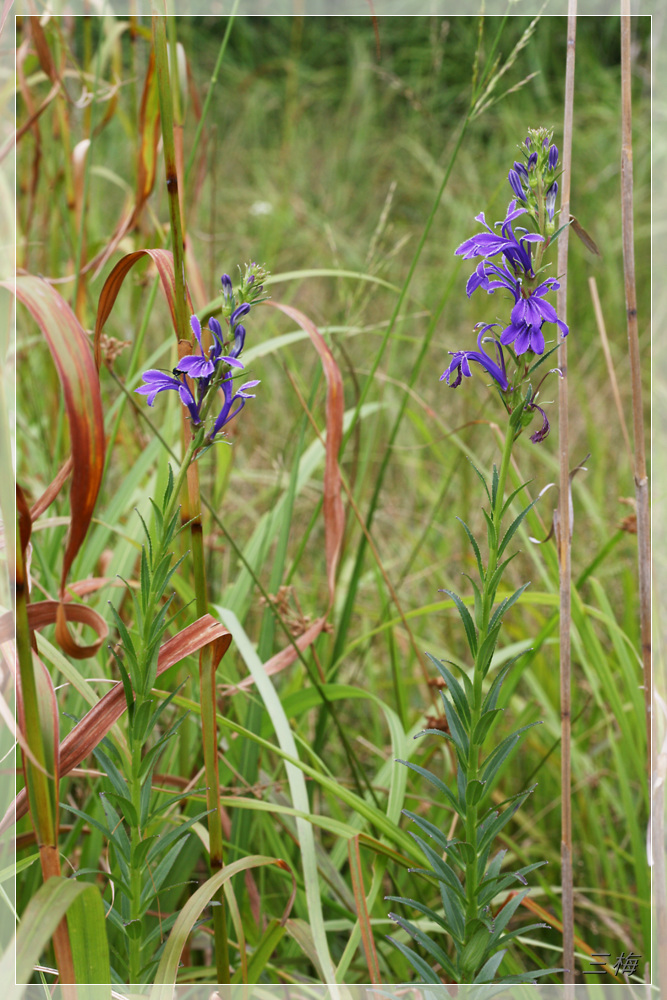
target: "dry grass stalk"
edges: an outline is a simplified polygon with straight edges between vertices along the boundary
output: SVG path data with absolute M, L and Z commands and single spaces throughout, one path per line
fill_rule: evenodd
M 629 0 L 622 0 L 621 37 L 622 142 L 621 165 L 623 253 L 628 338 L 632 396 L 634 451 L 634 471 L 637 513 L 638 559 L 641 638 L 648 747 L 651 747 L 651 703 L 652 681 L 650 591 L 650 527 L 641 380 L 641 361 L 639 351 L 634 253 L 632 139 L 631 65 L 631 25 Z M 652 750 L 648 760 L 649 774 L 653 772 L 655 763 Z
M 560 686 L 561 708 L 561 787 L 562 807 L 561 830 L 561 864 L 564 982 L 574 984 L 574 912 L 572 858 L 571 775 L 571 661 L 570 640 L 571 618 L 571 543 L 572 523 L 569 498 L 570 494 L 567 360 L 567 341 L 560 338 L 558 353 L 558 364 L 564 376 L 559 383 L 559 479 L 560 487 L 557 540 L 560 571 Z M 570 191 L 574 90 L 575 41 L 576 35 L 576 0 L 569 0 L 562 160 L 561 219 L 567 220 L 570 216 Z M 569 229 L 565 228 L 559 237 L 558 250 L 558 273 L 560 285 L 557 295 L 557 311 L 560 318 L 566 322 L 567 298 L 567 266 Z M 570 985 L 566 985 L 565 998 L 573 998 L 574 992 Z

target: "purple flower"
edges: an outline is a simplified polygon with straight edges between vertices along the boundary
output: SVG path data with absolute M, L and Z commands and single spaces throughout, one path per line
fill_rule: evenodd
M 249 393 L 246 390 L 254 387 L 259 384 L 259 380 L 252 380 L 241 385 L 236 392 L 232 395 L 232 379 L 229 373 L 222 382 L 220 387 L 223 393 L 224 399 L 224 403 L 214 424 L 211 433 L 210 438 L 212 441 L 218 432 L 238 414 L 245 404 L 246 399 L 251 398 L 255 398 L 255 394 Z M 232 413 L 232 406 L 237 399 L 241 401 Z
M 555 210 L 556 197 L 558 190 L 558 184 L 555 180 L 546 193 L 546 207 L 548 215 L 550 221 L 553 221 Z
M 520 200 L 524 201 L 526 200 L 525 193 L 519 174 L 515 169 L 510 169 L 508 176 L 508 180 L 513 191 Z
M 226 274 L 222 274 L 221 281 L 223 292 L 223 296 L 225 300 L 230 301 L 232 297 L 233 293 L 233 288 L 230 276 Z
M 220 324 L 212 318 L 209 322 L 209 330 L 213 324 L 214 343 L 209 350 L 209 358 L 205 355 L 201 338 L 201 325 L 197 317 L 193 315 L 190 321 L 191 326 L 199 345 L 200 354 L 188 355 L 180 359 L 177 366 L 178 370 L 187 373 L 191 378 L 204 380 L 208 382 L 214 371 L 217 363 L 221 360 L 235 367 L 244 368 L 243 364 L 234 356 L 221 356 L 222 344 Z
M 532 170 L 536 166 L 538 158 L 538 152 L 534 152 L 530 154 L 528 159 L 527 166 L 528 171 Z
M 520 229 L 522 235 L 517 239 L 511 224 L 516 218 L 525 213 L 526 209 L 517 207 L 514 199 L 509 204 L 505 220 L 494 225 L 501 226 L 501 235 L 497 235 L 486 222 L 483 212 L 474 218 L 487 228 L 487 232 L 474 235 L 459 246 L 454 254 L 470 259 L 479 256 L 487 258 L 502 252 L 515 270 L 532 276 L 531 251 L 529 244 L 535 242 L 543 242 L 543 236 Z
M 545 411 L 535 403 L 529 403 L 526 409 L 533 410 L 538 410 L 544 419 L 541 428 L 530 436 L 533 443 L 540 443 L 548 436 L 550 428 L 549 422 Z
M 201 421 L 198 407 L 184 377 L 178 378 L 159 370 L 148 370 L 142 374 L 145 384 L 134 390 L 139 394 L 147 395 L 148 406 L 152 406 L 157 394 L 162 391 L 174 389 L 178 391 L 182 402 L 188 409 L 195 425 Z
M 554 278 L 548 278 L 535 289 L 526 293 L 519 282 L 514 290 L 515 302 L 511 315 L 511 324 L 501 333 L 500 342 L 504 345 L 513 344 L 517 356 L 531 351 L 539 355 L 544 352 L 545 344 L 542 328 L 544 322 L 557 324 L 563 336 L 568 336 L 568 327 L 557 316 L 556 310 L 544 297 L 549 290 L 560 288 L 559 284 Z
M 231 328 L 233 330 L 237 322 L 249 312 L 251 307 L 249 303 L 246 302 L 237 307 L 232 313 L 229 320 Z
M 548 161 L 549 168 L 552 172 L 556 168 L 558 160 L 558 150 L 555 145 L 551 145 L 549 150 Z
M 509 385 L 506 374 L 503 352 L 498 342 L 493 338 L 485 338 L 495 344 L 499 362 L 498 364 L 483 350 L 484 334 L 497 324 L 487 324 L 482 326 L 478 336 L 478 343 L 479 351 L 465 351 L 449 352 L 452 356 L 452 361 L 439 380 L 445 380 L 451 388 L 459 387 L 463 376 L 471 378 L 470 362 L 476 362 L 492 377 L 502 391 L 507 391 Z M 450 382 L 451 376 L 456 373 L 455 381 Z

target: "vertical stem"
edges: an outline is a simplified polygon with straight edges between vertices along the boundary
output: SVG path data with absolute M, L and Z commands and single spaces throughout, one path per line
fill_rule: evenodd
M 495 539 L 490 547 L 487 568 L 482 581 L 482 620 L 478 638 L 478 653 L 475 659 L 473 677 L 473 698 L 469 736 L 468 769 L 467 784 L 478 778 L 480 745 L 474 742 L 473 735 L 481 717 L 483 698 L 482 686 L 484 665 L 480 656 L 480 652 L 488 635 L 493 599 L 491 591 L 491 581 L 497 567 L 501 525 L 505 488 L 516 428 L 510 419 L 507 429 L 498 477 L 497 492 L 491 513 L 495 532 Z M 477 900 L 479 876 L 478 868 L 477 833 L 479 810 L 477 803 L 466 806 L 466 840 L 473 848 L 474 860 L 467 865 L 465 881 L 467 902 L 466 919 L 467 924 L 477 917 L 479 908 Z
M 171 226 L 175 284 L 175 306 L 179 339 L 189 339 L 184 254 L 184 242 L 178 192 L 178 179 L 173 129 L 173 107 L 169 76 L 165 23 L 164 17 L 153 15 L 153 30 L 159 94 Z M 207 647 L 201 652 L 199 665 L 202 732 L 207 791 L 209 838 L 209 862 L 213 874 L 223 867 L 223 840 L 220 809 L 220 792 L 217 762 L 217 746 L 215 673 L 211 647 Z M 194 464 L 188 470 L 187 478 L 188 488 L 186 503 L 191 524 L 191 532 L 197 613 L 201 616 L 207 612 L 207 599 L 201 516 L 201 505 L 197 468 Z M 213 920 L 217 975 L 219 984 L 228 983 L 230 979 L 224 893 L 222 888 L 214 895 Z
M 560 688 L 561 710 L 561 784 L 562 806 L 561 829 L 561 866 L 564 982 L 573 985 L 575 977 L 571 791 L 571 660 L 570 639 L 571 617 L 571 520 L 570 505 L 567 346 L 566 340 L 559 333 L 558 364 L 563 376 L 559 381 L 559 429 L 560 489 L 558 513 L 559 530 L 557 535 L 560 575 Z M 568 16 L 561 196 L 561 221 L 567 223 L 570 215 L 570 198 L 576 23 L 576 0 L 568 0 Z M 560 284 L 557 299 L 557 311 L 560 319 L 566 321 L 567 299 L 567 265 L 569 228 L 565 228 L 558 240 L 558 273 Z M 566 999 L 571 1000 L 575 992 L 566 985 Z
M 648 482 L 646 466 L 641 377 L 641 362 L 639 349 L 634 254 L 631 71 L 631 21 L 629 0 L 621 0 L 621 75 L 622 103 L 622 142 L 621 165 L 623 250 L 628 339 L 631 377 L 634 445 L 634 472 L 636 499 L 641 642 L 643 666 L 649 777 L 655 768 L 654 749 L 652 743 L 651 722 L 652 670 L 650 581 L 650 528 Z

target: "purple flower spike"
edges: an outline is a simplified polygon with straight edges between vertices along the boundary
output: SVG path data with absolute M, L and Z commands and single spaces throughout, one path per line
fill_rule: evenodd
M 226 300 L 230 299 L 232 295 L 233 288 L 230 276 L 224 273 L 221 278 L 221 282 L 223 290 L 223 295 Z
M 530 171 L 536 166 L 537 162 L 538 156 L 537 152 L 533 152 L 529 157 L 527 165 L 527 169 Z
M 452 389 L 460 386 L 463 375 L 467 378 L 471 377 L 470 362 L 473 361 L 480 365 L 494 380 L 502 391 L 506 391 L 509 387 L 505 367 L 503 352 L 497 341 L 493 340 L 498 354 L 499 364 L 483 350 L 484 334 L 497 324 L 487 324 L 482 326 L 478 336 L 478 343 L 479 351 L 465 351 L 449 352 L 452 356 L 452 361 L 439 380 L 445 380 Z M 455 381 L 450 381 L 451 376 L 456 373 Z
M 555 170 L 558 160 L 558 150 L 556 146 L 552 145 L 549 150 L 548 163 L 550 170 Z

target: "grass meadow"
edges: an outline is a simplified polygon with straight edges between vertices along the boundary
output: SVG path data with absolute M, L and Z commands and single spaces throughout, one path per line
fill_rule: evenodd
M 191 309 L 203 320 L 221 306 L 220 278 L 253 261 L 266 266 L 269 299 L 247 315 L 243 376 L 261 382 L 219 442 L 198 459 L 201 535 L 186 527 L 169 542 L 181 564 L 145 614 L 156 614 L 173 591 L 163 640 L 177 642 L 206 613 L 233 638 L 215 668 L 199 635 L 146 690 L 155 703 L 172 696 L 140 739 L 122 710 L 105 726 L 81 721 L 121 678 L 123 628 L 139 634 L 137 595 L 148 593 L 140 546 L 183 450 L 183 409 L 175 392 L 159 394 L 151 408 L 136 390 L 146 369 L 172 370 L 178 361 L 173 309 L 179 278 L 160 279 L 174 229 L 151 18 L 49 17 L 17 20 L 17 269 L 30 279 L 17 306 L 17 470 L 24 524 L 32 526 L 17 572 L 31 603 L 51 601 L 43 628 L 32 618 L 23 638 L 43 662 L 32 703 L 26 685 L 22 745 L 45 766 L 28 770 L 32 807 L 16 824 L 16 914 L 20 926 L 57 914 L 25 956 L 27 981 L 52 983 L 67 933 L 43 885 L 48 875 L 85 888 L 71 903 L 74 967 L 93 982 L 218 983 L 220 920 L 224 916 L 230 981 L 253 983 L 418 983 L 407 956 L 387 939 L 415 945 L 389 917 L 388 895 L 442 905 L 434 880 L 408 871 L 423 863 L 402 809 L 426 818 L 448 837 L 458 836 L 456 815 L 435 786 L 394 760 L 408 760 L 455 784 L 455 753 L 447 741 L 415 733 L 443 724 L 437 672 L 425 653 L 468 667 L 464 630 L 448 589 L 469 597 L 474 558 L 458 517 L 483 536 L 482 492 L 472 463 L 488 477 L 501 449 L 503 410 L 479 373 L 454 390 L 438 380 L 457 349 L 474 346 L 472 328 L 501 310 L 500 297 L 464 293 L 473 265 L 453 253 L 478 227 L 474 216 L 503 220 L 512 194 L 506 177 L 529 128 L 550 127 L 562 147 L 567 19 L 520 17 L 177 17 L 167 24 L 176 166 Z M 570 209 L 600 250 L 598 256 L 570 231 L 567 296 L 570 467 L 585 466 L 572 480 L 572 820 L 576 983 L 586 983 L 593 953 L 640 956 L 631 978 L 643 982 L 650 959 L 650 872 L 647 861 L 648 786 L 637 572 L 631 418 L 621 228 L 620 18 L 580 18 L 577 28 Z M 498 836 L 509 868 L 549 861 L 529 876 L 531 891 L 511 920 L 517 933 L 502 962 L 505 976 L 562 966 L 561 759 L 557 553 L 549 533 L 558 490 L 547 490 L 519 527 L 501 596 L 531 581 L 507 616 L 494 664 L 523 653 L 507 677 L 494 739 L 534 722 L 492 794 L 496 805 L 534 784 L 534 790 Z M 635 252 L 640 346 L 647 397 L 649 352 L 650 18 L 632 19 Z M 127 903 L 119 839 L 133 815 L 119 770 L 140 743 L 145 754 L 165 736 L 148 782 L 151 821 L 131 833 L 131 876 L 147 886 L 141 913 Z M 511 489 L 528 479 L 529 500 L 559 478 L 557 378 L 542 390 L 553 431 L 541 445 L 520 436 L 509 472 Z M 214 885 L 210 741 L 219 776 L 222 857 L 238 874 Z M 67 345 L 55 294 L 68 305 L 65 328 L 85 331 L 77 349 Z M 53 750 L 79 724 L 68 772 Z M 60 595 L 92 611 L 56 623 Z M 609 344 L 606 361 L 589 280 L 596 283 Z M 75 472 L 35 508 L 73 453 Z M 152 848 L 172 834 L 173 852 L 160 870 Z M 481 79 L 493 84 L 470 116 L 471 94 Z M 122 259 L 129 262 L 111 295 L 107 278 Z M 430 933 L 438 928 L 404 908 L 400 912 Z M 495 912 L 515 890 L 509 887 L 491 901 Z

